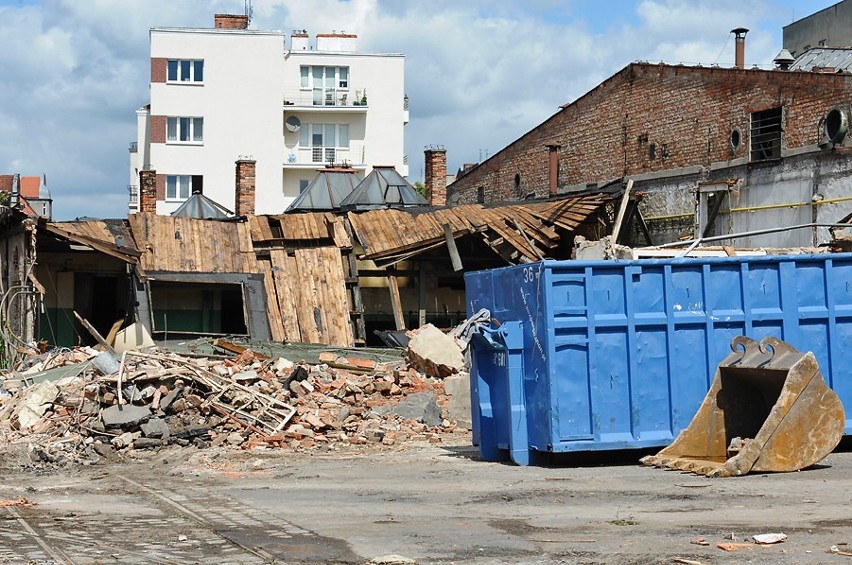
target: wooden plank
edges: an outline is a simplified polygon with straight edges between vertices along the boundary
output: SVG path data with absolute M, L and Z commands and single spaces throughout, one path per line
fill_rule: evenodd
M 264 276 L 264 286 L 267 298 L 268 317 L 271 333 L 271 340 L 279 342 L 285 341 L 286 335 L 283 324 L 279 305 L 279 301 L 271 264 L 269 260 L 259 260 L 258 262 L 260 269 Z
M 463 268 L 462 262 L 449 224 L 443 224 L 443 231 L 447 246 L 448 251 L 452 262 L 453 270 L 457 272 L 462 270 Z
M 625 213 L 629 199 L 629 195 L 633 185 L 633 179 L 629 179 L 622 197 L 613 229 L 612 236 L 612 242 L 617 243 Z
M 288 256 L 283 250 L 270 251 L 270 267 L 273 277 L 278 300 L 280 317 L 284 335 L 283 340 L 296 342 L 303 341 L 298 323 L 297 296 L 291 286 L 292 278 L 288 277 Z
M 397 277 L 392 275 L 388 277 L 390 296 L 396 330 L 400 331 L 406 329 L 404 319 L 399 292 Z
M 347 296 L 344 266 L 344 259 L 341 255 L 340 250 L 335 247 L 325 247 L 318 250 L 319 257 L 324 265 L 324 271 L 325 281 L 323 297 L 324 302 L 320 306 L 325 313 L 328 326 L 334 330 L 329 332 L 329 344 L 349 347 L 353 346 L 355 341 L 353 328 L 350 322 L 349 309 L 349 301 Z
M 291 279 L 299 281 L 293 290 L 297 297 L 296 309 L 298 313 L 299 328 L 302 336 L 302 340 L 311 343 L 323 343 L 323 330 L 320 312 L 315 311 L 314 308 L 317 303 L 317 279 L 315 270 L 312 264 L 313 254 L 311 249 L 296 249 L 294 255 L 295 262 L 290 265 L 291 271 Z

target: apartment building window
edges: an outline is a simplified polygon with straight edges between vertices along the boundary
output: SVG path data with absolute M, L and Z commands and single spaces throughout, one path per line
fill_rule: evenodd
M 300 147 L 311 149 L 311 161 L 315 163 L 332 163 L 338 160 L 340 150 L 349 150 L 349 124 L 303 124 L 300 130 Z
M 167 143 L 180 143 L 201 144 L 203 141 L 203 118 L 199 117 L 167 117 Z
M 318 66 L 300 66 L 300 89 L 313 91 L 313 105 L 327 105 L 346 104 L 346 97 L 349 87 L 349 67 Z
M 751 161 L 758 161 L 781 158 L 782 124 L 782 107 L 751 113 L 751 126 L 750 130 L 751 144 Z
M 167 82 L 191 82 L 198 83 L 203 82 L 204 78 L 203 72 L 204 64 L 204 60 L 195 60 L 176 59 L 172 60 L 168 60 L 167 69 Z
M 166 179 L 166 201 L 182 201 L 187 199 L 194 192 L 203 192 L 203 177 L 200 175 L 168 175 Z

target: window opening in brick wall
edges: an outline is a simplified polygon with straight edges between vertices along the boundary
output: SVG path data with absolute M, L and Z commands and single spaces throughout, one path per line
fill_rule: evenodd
M 742 136 L 740 130 L 735 128 L 731 131 L 730 136 L 730 148 L 734 154 L 738 153 L 742 143 Z
M 478 186 L 477 189 L 477 203 L 481 203 L 479 204 L 485 203 L 485 190 L 484 186 Z
M 167 62 L 167 82 L 187 82 L 202 83 L 204 78 L 203 74 L 204 60 L 190 60 L 174 59 Z
M 780 158 L 781 154 L 782 122 L 782 107 L 751 113 L 751 161 L 759 161 Z
M 203 118 L 199 117 L 167 117 L 167 143 L 201 144 L 203 140 Z
M 514 187 L 516 191 L 520 191 L 519 190 L 521 186 L 521 177 L 520 173 L 516 173 L 514 177 Z

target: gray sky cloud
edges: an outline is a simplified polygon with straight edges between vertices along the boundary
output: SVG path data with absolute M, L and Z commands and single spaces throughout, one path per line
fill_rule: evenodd
M 411 120 L 405 131 L 412 181 L 422 178 L 423 147 L 434 143 L 447 146 L 449 170 L 491 155 L 633 60 L 731 65 L 734 57 L 730 28 L 749 27 L 746 62 L 768 65 L 780 48 L 781 26 L 796 18 L 833 4 L 832 0 L 755 0 L 749 3 L 731 0 L 643 0 L 639 1 L 543 0 L 520 2 L 473 0 L 408 0 L 255 0 L 252 29 L 307 29 L 312 35 L 336 29 L 359 34 L 359 50 L 406 54 L 406 91 L 411 101 Z M 47 176 L 58 220 L 82 216 L 121 217 L 126 214 L 129 142 L 135 139 L 135 109 L 147 103 L 149 70 L 148 31 L 150 27 L 211 27 L 214 12 L 240 13 L 242 0 L 121 0 L 0 0 L 0 64 L 4 78 L 0 94 L 0 172 Z

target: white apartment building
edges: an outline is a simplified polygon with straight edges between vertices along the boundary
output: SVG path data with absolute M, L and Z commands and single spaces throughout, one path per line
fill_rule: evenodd
M 376 165 L 393 165 L 404 176 L 409 173 L 404 152 L 404 126 L 408 121 L 407 99 L 404 93 L 404 56 L 400 54 L 376 54 L 356 52 L 357 36 L 343 33 L 318 34 L 313 45 L 304 31 L 292 33 L 288 49 L 284 32 L 247 29 L 248 17 L 216 14 L 213 29 L 155 28 L 150 30 L 151 79 L 149 104 L 137 111 L 137 139 L 130 147 L 130 212 L 139 211 L 139 170 L 156 170 L 157 196 L 156 213 L 169 214 L 196 190 L 227 208 L 235 209 L 235 161 L 245 158 L 256 161 L 256 214 L 280 214 L 322 167 L 330 163 L 352 165 L 361 179 Z

